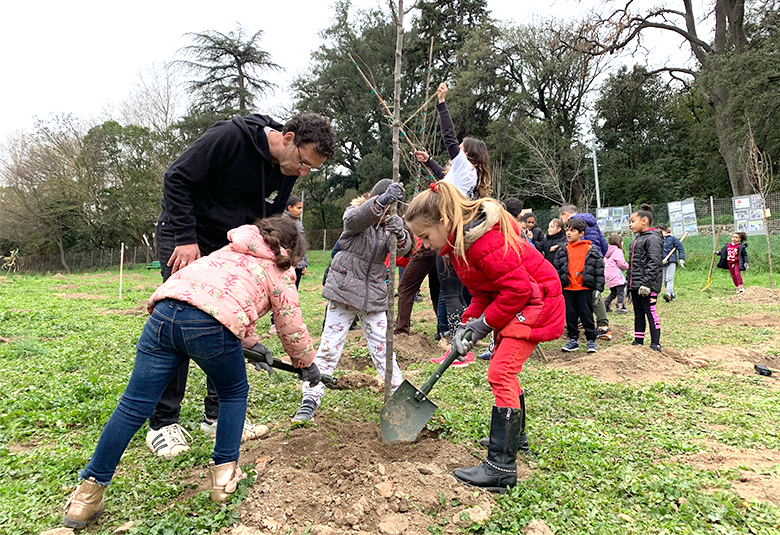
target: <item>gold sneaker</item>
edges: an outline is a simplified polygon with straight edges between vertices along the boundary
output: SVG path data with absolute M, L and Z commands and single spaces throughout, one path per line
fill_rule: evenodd
M 225 502 L 236 491 L 239 481 L 246 478 L 246 474 L 238 467 L 236 461 L 215 465 L 214 461 L 210 461 L 209 470 L 212 487 L 211 494 L 211 500 L 215 502 Z

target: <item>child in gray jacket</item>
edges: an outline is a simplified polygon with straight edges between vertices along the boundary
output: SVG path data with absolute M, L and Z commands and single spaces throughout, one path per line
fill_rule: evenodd
M 384 262 L 389 252 L 389 239 L 392 234 L 397 235 L 397 255 L 403 255 L 412 247 L 412 238 L 399 215 L 386 215 L 390 203 L 404 199 L 404 190 L 401 184 L 385 179 L 378 182 L 370 193 L 354 200 L 343 216 L 344 229 L 338 241 L 340 249 L 331 262 L 322 294 L 328 301 L 325 323 L 315 361 L 322 373 L 332 374 L 341 356 L 350 326 L 357 315 L 376 370 L 383 379 L 385 375 L 385 345 L 387 325 L 387 306 L 388 300 L 387 269 Z M 311 386 L 304 381 L 302 403 L 292 421 L 297 423 L 311 420 L 324 394 L 324 385 Z M 396 389 L 403 380 L 393 354 L 392 389 Z

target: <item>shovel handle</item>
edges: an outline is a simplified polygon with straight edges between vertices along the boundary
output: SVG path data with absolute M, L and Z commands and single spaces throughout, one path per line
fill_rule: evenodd
M 451 348 L 450 352 L 446 359 L 442 362 L 435 372 L 418 391 L 415 395 L 415 398 L 420 402 L 422 397 L 427 395 L 442 376 L 443 374 L 457 358 L 461 356 L 458 352 Z M 471 331 L 466 334 L 467 340 L 471 340 Z
M 295 374 L 300 378 L 302 378 L 302 370 L 293 366 L 293 365 L 275 357 L 273 357 L 273 362 L 269 365 L 273 368 Z M 246 359 L 252 362 L 266 362 L 265 357 L 250 348 L 242 348 Z M 321 381 L 328 386 L 337 386 L 337 379 L 329 375 L 321 375 Z

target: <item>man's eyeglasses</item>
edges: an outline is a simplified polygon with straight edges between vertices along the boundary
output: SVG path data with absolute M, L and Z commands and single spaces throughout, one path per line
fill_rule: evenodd
M 311 172 L 315 172 L 319 171 L 319 168 L 313 167 L 302 160 L 299 146 L 296 146 L 296 147 L 298 151 L 299 159 L 299 163 L 300 167 L 307 169 Z

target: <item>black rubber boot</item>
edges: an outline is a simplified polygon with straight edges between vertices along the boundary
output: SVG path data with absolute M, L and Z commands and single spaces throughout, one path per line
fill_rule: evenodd
M 516 460 L 520 430 L 522 409 L 494 406 L 492 411 L 491 428 L 487 459 L 477 466 L 469 468 L 460 468 L 453 471 L 453 476 L 459 481 L 467 485 L 481 488 L 491 492 L 504 493 L 510 488 L 515 486 L 517 479 L 517 469 Z
M 524 397 L 524 393 L 520 395 L 520 404 L 522 412 L 520 426 L 520 432 L 518 440 L 518 452 L 525 456 L 530 456 L 530 447 L 527 434 L 525 430 L 526 422 L 526 411 Z M 489 437 L 483 437 L 478 442 L 480 446 L 487 448 L 489 445 Z

